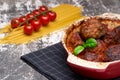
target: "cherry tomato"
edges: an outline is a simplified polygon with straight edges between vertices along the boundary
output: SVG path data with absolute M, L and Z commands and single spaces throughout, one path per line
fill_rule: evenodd
M 29 19 L 34 17 L 34 14 L 30 13 L 26 15 L 26 18 Z M 33 21 L 31 20 L 33 19 L 29 20 L 29 22 Z
M 56 18 L 56 12 L 49 11 L 47 14 L 50 18 L 50 21 L 54 21 Z
M 31 13 L 30 13 L 25 16 L 28 18 L 33 18 L 35 16 Z
M 34 28 L 34 31 L 39 31 L 39 30 L 41 26 L 41 24 L 40 20 L 32 20 L 31 24 Z
M 21 16 L 19 19 L 20 23 L 24 23 L 23 22 L 25 23 L 21 25 L 27 24 L 24 22 L 27 20 L 25 16 Z
M 47 11 L 48 9 L 48 7 L 43 5 L 44 6 L 40 6 L 39 9 L 41 11 Z
M 39 14 L 42 12 L 36 9 L 35 11 L 34 9 L 32 13 L 35 15 L 39 15 L 39 16 L 36 17 L 39 18 L 40 16 Z
M 13 28 L 17 28 L 19 26 L 20 22 L 18 18 L 13 18 L 11 21 L 11 27 Z
M 28 35 L 31 35 L 32 34 L 34 29 L 32 25 L 24 25 L 24 33 Z
M 48 24 L 50 20 L 49 16 L 47 15 L 42 15 L 40 18 L 40 20 L 43 26 L 49 25 Z
M 27 20 L 25 16 L 21 16 L 19 19 L 20 22 L 23 22 Z
M 39 15 L 40 13 L 40 11 L 36 9 L 35 11 L 34 9 L 32 13 L 35 15 Z

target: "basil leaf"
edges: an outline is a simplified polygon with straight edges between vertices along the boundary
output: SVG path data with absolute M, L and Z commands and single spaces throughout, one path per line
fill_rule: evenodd
M 78 46 L 74 48 L 74 55 L 76 55 L 76 56 L 80 53 L 85 49 L 83 46 Z
M 82 45 L 85 49 L 87 46 L 85 42 L 84 41 Z
M 94 38 L 90 38 L 86 40 L 85 45 L 90 48 L 96 47 L 97 46 L 97 42 Z

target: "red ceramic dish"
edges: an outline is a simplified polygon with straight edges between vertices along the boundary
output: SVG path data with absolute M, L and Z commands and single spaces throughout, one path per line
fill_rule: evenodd
M 67 60 L 68 64 L 71 68 L 73 70 L 77 73 L 81 75 L 83 75 L 89 77 L 100 79 L 106 79 L 115 78 L 120 76 L 120 60 L 113 61 L 109 62 L 94 62 L 85 60 L 77 57 L 71 53 L 71 52 L 67 47 L 66 42 L 67 44 L 66 40 L 68 33 L 73 29 L 72 24 L 65 32 L 63 36 L 62 43 L 68 54 Z M 120 21 L 119 18 L 120 20 L 120 15 L 109 13 L 105 13 L 105 14 L 97 16 L 94 17 L 99 17 L 105 19 L 103 18 L 108 19 L 114 19 Z M 83 20 L 87 19 L 89 18 L 84 18 L 86 19 L 82 19 L 74 23 L 75 26 L 76 24 L 76 26 L 80 24 Z M 116 25 L 120 25 L 120 24 L 118 24 Z M 112 26 L 111 28 L 113 28 Z

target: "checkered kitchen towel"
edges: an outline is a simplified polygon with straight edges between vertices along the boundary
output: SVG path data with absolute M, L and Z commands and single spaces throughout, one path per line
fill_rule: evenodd
M 85 78 L 81 76 L 76 74 L 77 73 L 72 72 L 72 71 L 69 67 L 66 62 L 67 55 L 65 49 L 63 47 L 61 42 L 59 43 L 58 43 L 54 45 L 47 47 L 44 49 L 42 49 L 38 51 L 30 53 L 21 57 L 22 60 L 26 62 L 26 63 L 32 67 L 40 73 L 46 77 L 50 80 L 81 80 L 85 79 L 86 80 Z

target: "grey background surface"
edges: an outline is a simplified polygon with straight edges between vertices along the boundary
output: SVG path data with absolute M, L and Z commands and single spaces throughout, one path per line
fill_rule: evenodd
M 37 41 L 35 41 L 31 43 L 27 44 L 15 45 L 11 44 L 10 46 L 9 44 L 3 45 L 1 43 L 0 48 L 0 80 L 47 80 L 47 78 L 46 78 L 37 72 L 29 66 L 20 60 L 20 56 L 21 56 L 30 52 L 32 52 L 45 47 L 48 46 L 49 46 L 58 42 L 61 41 L 62 32 L 57 34 L 49 35 L 46 37 Z M 9 23 L 10 19 L 18 16 L 23 15 L 29 12 L 43 4 L 46 5 L 50 6 L 48 7 L 53 7 L 62 3 L 67 3 L 72 4 L 78 6 L 82 5 L 83 7 L 84 5 L 83 14 L 84 15 L 88 16 L 101 14 L 107 12 L 120 13 L 120 0 L 0 0 L 0 28 L 7 23 Z M 55 38 L 58 37 L 57 39 Z

